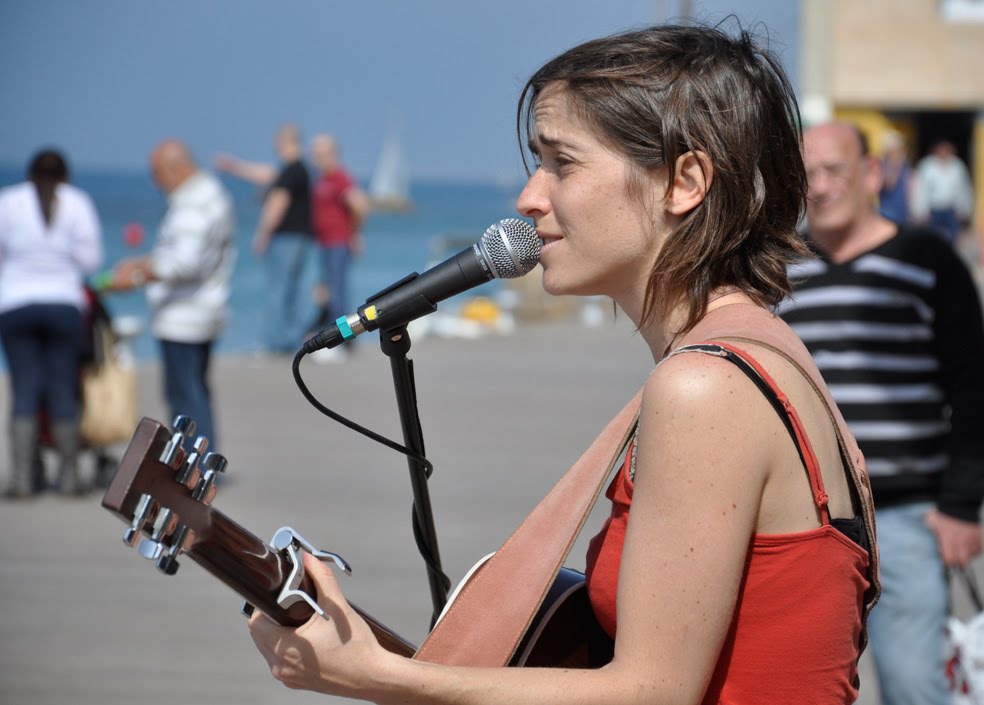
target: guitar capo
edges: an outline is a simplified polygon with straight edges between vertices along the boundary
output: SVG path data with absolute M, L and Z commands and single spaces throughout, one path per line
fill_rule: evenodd
M 299 588 L 305 574 L 303 563 L 303 553 L 308 553 L 320 560 L 332 563 L 347 575 L 352 575 L 351 567 L 339 554 L 319 550 L 290 527 L 282 527 L 275 532 L 270 544 L 276 551 L 286 556 L 291 564 L 289 575 L 276 600 L 279 605 L 286 609 L 300 601 L 307 603 L 319 616 L 327 618 L 323 610 L 313 597 Z M 247 617 L 251 616 L 255 608 L 251 603 L 245 602 L 241 611 Z

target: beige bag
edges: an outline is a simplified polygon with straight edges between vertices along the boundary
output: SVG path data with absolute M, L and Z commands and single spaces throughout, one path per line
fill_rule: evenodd
M 83 443 L 89 446 L 102 446 L 129 441 L 138 422 L 136 375 L 133 367 L 122 365 L 116 353 L 116 339 L 108 324 L 98 324 L 94 329 L 95 360 L 83 369 L 81 379 L 82 412 L 80 426 Z

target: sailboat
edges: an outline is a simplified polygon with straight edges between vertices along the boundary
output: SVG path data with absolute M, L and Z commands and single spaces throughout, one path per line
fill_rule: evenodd
M 391 130 L 382 148 L 378 162 L 369 183 L 369 193 L 373 210 L 382 212 L 403 213 L 410 211 L 413 207 L 409 191 L 409 175 L 406 159 L 396 130 Z

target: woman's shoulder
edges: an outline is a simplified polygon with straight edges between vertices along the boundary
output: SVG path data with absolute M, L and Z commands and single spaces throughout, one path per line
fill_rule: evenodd
M 84 190 L 72 184 L 66 183 L 62 183 L 58 185 L 57 195 L 62 207 L 66 209 L 70 215 L 89 218 L 95 217 L 96 209 L 95 203 L 89 194 Z
M 24 198 L 27 195 L 34 193 L 33 185 L 27 181 L 0 187 L 0 200 L 7 201 L 14 199 Z
M 761 392 L 728 358 L 704 352 L 678 353 L 664 360 L 650 376 L 644 388 L 639 430 L 641 448 L 660 449 L 660 463 L 677 462 L 683 457 L 685 466 L 696 456 L 714 459 L 715 472 L 721 477 L 763 478 L 775 449 L 774 426 L 768 422 L 773 412 L 767 403 L 760 403 Z
M 0 187 L 0 214 L 3 218 L 4 223 L 19 222 L 24 213 L 31 213 L 36 212 L 32 205 L 36 196 L 33 185 L 29 182 L 22 182 L 16 184 Z
M 655 409 L 674 409 L 682 411 L 697 412 L 712 405 L 716 407 L 729 406 L 737 401 L 743 389 L 738 371 L 723 355 L 716 353 L 713 347 L 691 350 L 683 348 L 674 351 L 653 370 L 646 382 L 643 394 L 643 407 Z

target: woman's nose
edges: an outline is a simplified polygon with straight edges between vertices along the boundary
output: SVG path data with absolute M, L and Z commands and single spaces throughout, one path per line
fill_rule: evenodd
M 538 215 L 545 213 L 549 210 L 549 202 L 546 196 L 542 183 L 542 174 L 540 169 L 537 169 L 529 178 L 517 201 L 517 210 L 522 216 L 533 218 Z

